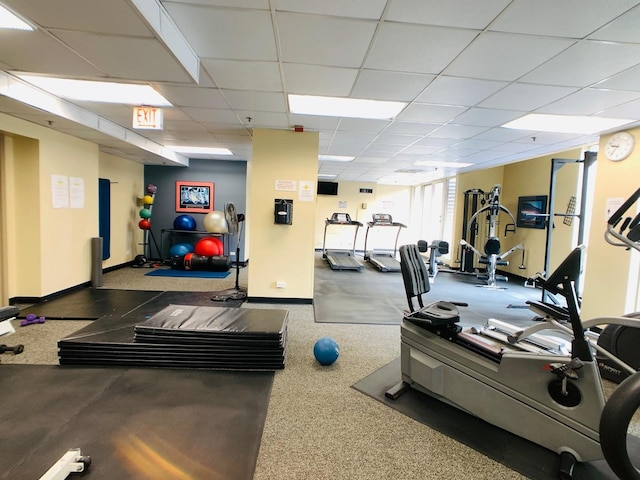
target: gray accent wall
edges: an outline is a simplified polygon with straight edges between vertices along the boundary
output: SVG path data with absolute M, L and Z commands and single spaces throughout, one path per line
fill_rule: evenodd
M 246 161 L 226 161 L 203 159 L 190 159 L 189 167 L 146 166 L 144 171 L 145 183 L 145 190 L 147 184 L 155 184 L 157 189 L 152 210 L 151 223 L 151 229 L 158 245 L 162 244 L 162 258 L 168 258 L 168 251 L 171 243 L 178 243 L 185 242 L 194 243 L 202 236 L 194 235 L 188 235 L 183 238 L 178 235 L 162 234 L 162 230 L 168 230 L 173 229 L 173 220 L 183 213 L 175 211 L 175 199 L 176 181 L 198 181 L 214 183 L 214 210 L 223 211 L 225 203 L 230 202 L 234 204 L 238 213 L 245 213 L 246 207 Z M 197 222 L 197 230 L 204 231 L 203 220 L 205 214 L 188 212 Z M 244 252 L 244 225 L 240 248 L 240 261 L 245 261 Z M 236 237 L 229 238 L 228 247 L 235 252 Z M 152 243 L 151 248 L 152 258 L 157 256 L 155 247 Z M 142 197 L 146 192 L 141 192 Z

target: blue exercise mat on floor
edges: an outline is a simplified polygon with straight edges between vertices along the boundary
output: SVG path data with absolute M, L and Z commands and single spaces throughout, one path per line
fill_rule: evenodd
M 145 274 L 145 276 L 173 277 L 194 278 L 209 278 L 220 279 L 225 278 L 230 275 L 229 271 L 224 272 L 184 270 L 164 269 L 157 269 Z

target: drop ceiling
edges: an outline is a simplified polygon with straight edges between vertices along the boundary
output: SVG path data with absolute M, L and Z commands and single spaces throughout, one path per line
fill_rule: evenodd
M 226 147 L 235 155 L 215 158 L 250 161 L 253 128 L 290 129 L 302 125 L 305 131 L 319 131 L 319 154 L 356 157 L 352 162 L 319 161 L 319 173 L 347 181 L 411 184 L 455 171 L 448 167 L 420 167 L 415 164 L 424 160 L 470 163 L 463 171 L 501 165 L 598 142 L 597 136 L 507 129 L 500 126 L 531 112 L 628 118 L 635 127 L 640 119 L 640 11 L 639 1 L 563 0 L 449 0 L 108 0 L 0 0 L 4 5 L 36 26 L 35 32 L 0 30 L 0 112 L 100 144 L 100 150 L 146 164 L 188 165 L 188 159 L 166 151 L 168 145 Z M 149 84 L 174 105 L 164 110 L 164 130 L 133 130 L 131 105 L 59 100 L 55 109 L 36 108 L 26 99 L 9 95 L 10 87 L 22 83 L 15 75 L 25 72 L 58 77 Z M 334 96 L 408 102 L 406 107 L 393 121 L 290 114 L 287 94 Z

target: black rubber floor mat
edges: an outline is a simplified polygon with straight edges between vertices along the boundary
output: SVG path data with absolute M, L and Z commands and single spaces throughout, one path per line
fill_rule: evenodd
M 353 388 L 390 407 L 466 445 L 533 480 L 556 480 L 559 463 L 559 456 L 553 452 L 529 441 L 486 422 L 481 419 L 415 390 L 410 389 L 395 401 L 387 398 L 384 393 L 401 380 L 400 359 L 397 359 L 353 385 Z M 605 461 L 600 461 L 577 464 L 574 470 L 574 478 L 584 480 L 613 480 L 617 478 Z
M 91 456 L 91 466 L 82 477 L 88 480 L 138 478 L 222 478 L 230 480 L 252 480 L 254 472 L 273 379 L 272 372 L 231 372 L 122 368 L 91 368 L 21 365 L 3 365 L 0 369 L 0 384 L 7 386 L 2 395 L 0 422 L 3 426 L 3 446 L 0 450 L 0 480 L 18 480 L 41 477 L 69 448 L 80 448 L 83 455 Z
M 24 318 L 29 314 L 33 314 L 38 317 L 43 316 L 49 319 L 81 319 L 86 320 L 97 319 L 104 316 L 123 316 L 140 305 L 162 294 L 164 292 L 154 291 L 128 290 L 84 288 L 31 306 L 20 311 L 19 318 Z

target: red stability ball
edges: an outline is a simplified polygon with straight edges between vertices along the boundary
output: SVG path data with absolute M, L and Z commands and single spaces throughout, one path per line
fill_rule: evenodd
M 213 237 L 206 237 L 199 240 L 196 244 L 194 248 L 194 253 L 198 255 L 205 256 L 219 256 L 224 255 L 224 247 L 222 242 L 219 238 Z
M 143 219 L 139 221 L 138 225 L 140 229 L 145 230 L 149 230 L 151 226 L 151 224 L 149 220 L 147 219 Z

